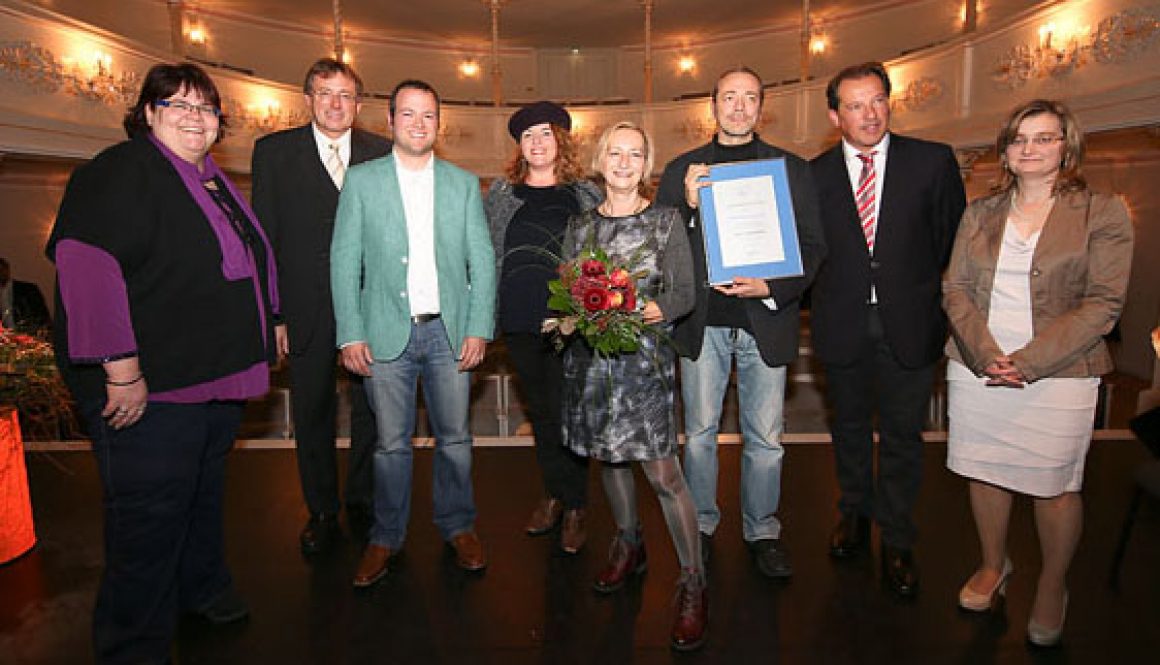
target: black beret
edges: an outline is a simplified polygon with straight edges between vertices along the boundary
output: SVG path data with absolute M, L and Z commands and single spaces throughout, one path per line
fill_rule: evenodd
M 527 128 L 544 123 L 556 124 L 566 130 L 571 130 L 571 117 L 563 107 L 553 102 L 547 101 L 539 101 L 524 107 L 514 113 L 509 120 L 508 126 L 510 135 L 518 142 L 522 134 Z

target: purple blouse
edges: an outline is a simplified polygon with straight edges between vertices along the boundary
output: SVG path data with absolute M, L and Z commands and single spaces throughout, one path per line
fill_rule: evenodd
M 126 284 L 118 261 L 104 249 L 73 239 L 65 239 L 57 244 L 55 256 L 62 302 L 68 315 L 68 339 L 71 359 L 78 363 L 100 363 L 135 355 L 138 347 L 132 325 Z M 249 278 L 253 281 L 260 320 L 265 327 L 266 321 L 257 262 L 230 227 L 224 213 L 206 192 L 203 183 L 217 176 L 224 182 L 262 240 L 267 253 L 269 300 L 274 311 L 280 311 L 273 258 L 268 240 L 252 212 L 209 155 L 205 156 L 205 169 L 199 172 L 196 166 L 181 159 L 154 139 L 154 143 L 174 166 L 206 216 L 218 239 L 223 255 L 222 272 L 227 279 Z M 265 362 L 259 362 L 246 369 L 209 381 L 177 389 L 149 394 L 149 401 L 176 403 L 196 403 L 214 400 L 231 400 L 252 398 L 267 393 L 269 386 L 269 370 Z

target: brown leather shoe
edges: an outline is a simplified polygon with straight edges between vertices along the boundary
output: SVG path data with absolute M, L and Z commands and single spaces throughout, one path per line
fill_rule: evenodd
M 483 570 L 487 563 L 482 543 L 473 529 L 455 534 L 450 542 L 456 553 L 456 562 L 459 567 L 465 570 L 474 572 Z
M 389 561 L 392 554 L 391 550 L 385 546 L 370 544 L 365 549 L 353 579 L 353 585 L 357 588 L 364 588 L 373 585 L 387 574 Z
M 647 566 L 647 557 L 643 540 L 638 532 L 636 545 L 629 544 L 619 533 L 614 538 L 610 547 L 608 560 L 605 566 L 598 574 L 594 584 L 594 589 L 601 593 L 611 593 L 620 589 L 625 583 L 630 575 L 644 573 Z
M 704 642 L 707 635 L 708 613 L 707 588 L 701 571 L 685 570 L 682 574 L 682 579 L 678 584 L 676 607 L 676 614 L 671 635 L 671 646 L 678 651 L 690 651 L 699 648 Z
M 563 511 L 563 505 L 560 500 L 552 498 L 544 498 L 537 506 L 530 517 L 525 529 L 526 535 L 535 536 L 546 534 L 556 527 L 560 522 Z
M 584 524 L 585 514 L 585 509 L 571 509 L 564 512 L 560 537 L 560 547 L 565 553 L 572 554 L 578 553 L 584 545 L 587 537 Z

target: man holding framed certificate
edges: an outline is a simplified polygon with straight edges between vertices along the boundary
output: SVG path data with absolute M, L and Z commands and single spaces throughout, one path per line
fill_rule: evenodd
M 718 78 L 710 103 L 718 128 L 712 141 L 674 159 L 664 170 L 656 203 L 678 207 L 685 219 L 698 283 L 695 310 L 677 324 L 673 335 L 681 355 L 681 379 L 686 439 L 684 469 L 697 506 L 703 556 L 707 559 L 712 536 L 721 518 L 716 502 L 718 429 L 732 364 L 736 360 L 743 448 L 741 482 L 743 523 L 742 534 L 761 573 L 773 578 L 787 578 L 793 573 L 780 540 L 781 524 L 777 518 L 783 453 L 781 442 L 786 365 L 798 355 L 799 301 L 826 254 L 818 204 L 808 164 L 798 156 L 763 142 L 754 131 L 761 114 L 763 87 L 760 77 L 746 66 L 726 71 Z

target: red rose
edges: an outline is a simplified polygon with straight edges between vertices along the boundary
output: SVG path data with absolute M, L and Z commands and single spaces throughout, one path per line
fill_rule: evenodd
M 617 268 L 610 273 L 610 281 L 611 285 L 620 288 L 625 288 L 629 286 L 631 277 L 630 273 L 625 268 Z
M 630 290 L 625 293 L 624 300 L 620 308 L 625 311 L 634 311 L 636 307 L 635 291 Z
M 574 299 L 584 300 L 584 294 L 590 289 L 599 287 L 599 284 L 590 277 L 580 276 L 571 284 L 570 291 Z
M 594 277 L 604 275 L 606 271 L 604 264 L 598 260 L 594 259 L 590 259 L 583 262 L 581 268 L 582 271 L 585 276 Z
M 590 312 L 600 311 L 609 309 L 610 293 L 603 289 L 594 287 L 586 290 L 583 296 L 583 303 L 586 310 Z

